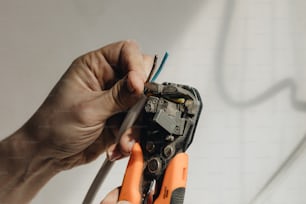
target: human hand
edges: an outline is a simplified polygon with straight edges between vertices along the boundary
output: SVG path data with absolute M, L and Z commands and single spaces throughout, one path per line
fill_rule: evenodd
M 8 137 L 0 142 L 0 203 L 26 203 L 30 202 L 43 185 L 49 181 L 52 177 L 62 170 L 71 168 L 77 165 L 86 163 L 94 159 L 107 148 L 112 153 L 111 158 L 129 154 L 135 135 L 135 129 L 129 129 L 123 135 L 118 146 L 113 145 L 121 116 L 117 114 L 127 109 L 136 102 L 142 93 L 146 79 L 153 62 L 152 58 L 141 53 L 135 42 L 123 41 L 111 44 L 95 51 L 90 52 L 76 59 L 51 92 L 44 102 L 24 126 Z
M 130 202 L 126 201 L 118 201 L 119 194 L 120 188 L 117 188 L 108 193 L 104 199 L 102 200 L 100 204 L 130 204 Z
M 115 114 L 126 110 L 137 101 L 142 93 L 145 81 L 152 65 L 153 59 L 150 57 L 141 53 L 135 42 L 129 41 L 123 41 L 111 44 L 95 51 L 90 52 L 76 59 L 67 71 L 53 89 L 50 94 L 39 109 L 25 125 L 23 128 L 28 132 L 30 136 L 39 146 L 41 156 L 54 160 L 60 169 L 67 169 L 77 165 L 86 163 L 94 159 L 115 141 L 116 124 L 120 123 L 120 116 Z M 119 151 L 123 156 L 130 152 L 133 142 L 133 131 L 129 130 L 121 140 L 119 146 L 113 149 L 113 151 Z

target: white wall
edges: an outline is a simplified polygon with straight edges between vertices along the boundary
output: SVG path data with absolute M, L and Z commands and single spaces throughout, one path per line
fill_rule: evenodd
M 0 103 L 0 137 L 4 138 L 23 124 L 37 108 L 74 58 L 86 52 L 111 42 L 123 39 L 136 39 L 146 53 L 162 55 L 165 50 L 169 51 L 170 57 L 158 81 L 169 81 L 188 84 L 198 88 L 204 101 L 204 108 L 194 142 L 190 148 L 190 168 L 185 203 L 224 204 L 244 204 L 249 202 L 271 177 L 305 135 L 306 102 L 295 103 L 296 99 L 302 101 L 306 101 L 306 37 L 305 14 L 306 3 L 299 0 L 198 0 L 190 1 L 176 0 L 154 1 L 106 1 L 100 0 L 76 1 L 1 0 L 0 5 L 0 54 L 1 58 L 0 75 L 0 91 L 2 95 Z M 80 203 L 104 158 L 102 155 L 98 160 L 90 164 L 59 174 L 48 183 L 32 203 L 61 204 Z M 302 147 L 294 162 L 290 162 L 273 182 L 256 203 L 282 204 L 289 203 L 299 204 L 306 203 L 306 176 L 306 152 Z M 119 161 L 109 176 L 97 198 L 97 202 L 111 189 L 120 185 L 127 160 Z

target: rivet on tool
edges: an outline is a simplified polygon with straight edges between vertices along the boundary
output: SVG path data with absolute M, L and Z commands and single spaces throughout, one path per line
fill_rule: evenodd
M 165 139 L 166 141 L 170 141 L 171 142 L 175 140 L 173 139 L 175 139 L 173 135 L 168 135 Z
M 168 158 L 172 157 L 175 151 L 172 145 L 169 145 L 165 147 L 163 151 L 164 155 L 164 157 L 165 155 L 167 159 Z
M 155 150 L 155 144 L 152 142 L 148 142 L 146 145 L 146 150 L 151 153 Z
M 153 158 L 149 160 L 148 163 L 148 169 L 150 173 L 154 174 L 158 174 L 160 172 L 161 168 L 161 161 L 157 158 Z

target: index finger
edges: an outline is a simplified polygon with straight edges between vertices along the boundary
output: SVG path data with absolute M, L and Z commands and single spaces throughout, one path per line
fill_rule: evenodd
M 147 72 L 149 71 L 151 67 L 149 64 L 152 64 L 152 58 L 143 55 L 137 43 L 133 41 L 128 40 L 126 41 L 122 41 L 111 44 L 104 47 L 95 52 L 101 53 L 108 63 L 109 63 L 116 73 L 120 73 L 122 76 L 127 75 L 127 80 L 130 91 L 134 92 L 138 94 L 142 93 L 147 76 Z

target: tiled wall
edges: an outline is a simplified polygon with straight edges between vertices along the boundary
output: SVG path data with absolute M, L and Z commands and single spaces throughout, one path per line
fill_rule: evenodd
M 82 1 L 39 1 L 31 0 L 27 1 L 5 0 L 0 3 L 0 54 L 1 58 L 0 79 L 1 106 L 0 110 L 1 138 L 13 132 L 31 116 L 75 57 L 113 41 L 124 39 L 136 39 L 145 53 L 162 55 L 165 50 L 171 55 L 158 81 L 169 81 L 188 84 L 198 88 L 202 96 L 204 104 L 203 112 L 194 141 L 189 150 L 190 160 L 189 177 L 185 203 L 224 204 L 268 203 L 273 204 L 299 204 L 306 203 L 305 191 L 306 187 L 306 150 L 301 146 L 296 154 L 292 153 L 306 134 L 306 68 L 306 41 L 305 12 L 306 4 L 298 0 L 221 0 L 185 1 L 181 0 L 151 1 L 100 1 L 96 0 Z M 91 164 L 61 173 L 51 180 L 32 203 L 61 204 L 80 203 L 103 160 L 103 156 Z M 109 191 L 120 184 L 127 160 L 126 159 L 117 163 L 98 195 L 97 202 Z M 267 184 L 267 188 L 254 203 L 250 200 Z M 282 166 L 290 154 L 294 158 Z

